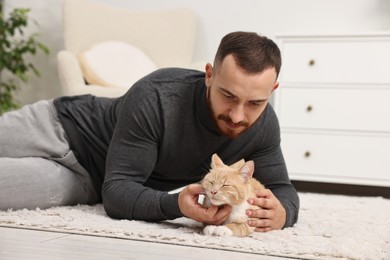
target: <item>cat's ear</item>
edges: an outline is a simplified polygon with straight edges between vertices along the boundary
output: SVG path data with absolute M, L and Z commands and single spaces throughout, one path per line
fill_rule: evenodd
M 254 171 L 254 162 L 252 161 L 248 161 L 240 168 L 239 172 L 243 178 L 247 181 L 252 178 Z
M 211 160 L 211 167 L 212 169 L 219 168 L 225 166 L 225 165 L 218 155 L 217 154 L 213 154 Z

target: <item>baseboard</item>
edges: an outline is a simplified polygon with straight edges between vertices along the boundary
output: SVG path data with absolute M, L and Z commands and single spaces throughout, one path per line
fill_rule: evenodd
M 303 192 L 310 192 L 330 194 L 352 195 L 355 196 L 380 196 L 386 198 L 390 198 L 390 187 L 369 186 L 357 185 L 340 184 L 330 183 L 308 182 L 304 181 L 292 181 L 293 184 L 298 191 Z

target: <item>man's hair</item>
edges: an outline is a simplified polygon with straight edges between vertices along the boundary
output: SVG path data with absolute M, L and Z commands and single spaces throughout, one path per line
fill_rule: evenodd
M 278 46 L 270 39 L 252 32 L 239 32 L 230 33 L 223 37 L 216 54 L 214 61 L 214 66 L 217 70 L 226 56 L 232 54 L 238 66 L 249 73 L 261 73 L 267 69 L 274 68 L 278 76 L 281 66 L 281 55 Z

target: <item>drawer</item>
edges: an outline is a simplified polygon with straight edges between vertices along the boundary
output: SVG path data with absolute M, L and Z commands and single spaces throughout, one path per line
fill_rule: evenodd
M 330 135 L 310 133 L 291 133 L 282 133 L 282 147 L 289 173 L 292 180 L 318 181 L 340 183 L 386 186 L 390 186 L 390 135 L 384 136 L 354 135 L 341 134 L 337 135 Z
M 367 83 L 380 84 L 390 84 L 390 38 L 337 38 L 329 40 L 313 39 L 306 40 L 302 39 L 296 40 L 286 40 L 281 42 L 281 46 L 283 58 L 283 65 L 280 80 L 284 82 L 290 82 L 329 83 L 342 83 L 363 84 Z
M 280 122 L 281 128 L 313 128 L 331 130 L 351 130 L 384 132 L 390 132 L 390 90 L 382 89 L 334 89 L 320 88 L 316 89 L 306 88 L 286 88 L 280 87 L 279 93 L 276 97 L 278 106 L 276 108 Z

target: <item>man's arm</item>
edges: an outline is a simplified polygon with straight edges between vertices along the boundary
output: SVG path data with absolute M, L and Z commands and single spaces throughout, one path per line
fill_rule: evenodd
M 280 131 L 278 121 L 273 109 L 269 106 L 267 110 L 267 123 L 264 131 L 262 131 L 261 137 L 258 141 L 258 150 L 246 159 L 255 161 L 255 170 L 254 177 L 260 181 L 268 190 L 259 191 L 256 197 L 251 199 L 249 202 L 262 208 L 256 211 L 248 211 L 247 214 L 252 217 L 258 218 L 258 221 L 248 222 L 252 226 L 257 227 L 256 231 L 267 231 L 275 229 L 279 229 L 292 226 L 298 221 L 299 205 L 299 198 L 297 193 L 289 178 L 286 166 L 280 145 Z
M 251 199 L 248 203 L 261 207 L 262 209 L 253 211 L 253 210 L 247 211 L 247 216 L 258 218 L 260 220 L 247 223 L 252 226 L 257 227 L 257 231 L 267 231 L 276 229 L 280 229 L 293 226 L 297 222 L 299 209 L 299 198 L 297 193 L 288 176 L 286 167 L 279 144 L 278 143 L 268 150 L 254 155 L 250 159 L 255 161 L 255 170 L 254 177 L 260 181 L 268 190 L 258 191 L 256 197 Z
M 251 226 L 256 227 L 256 231 L 264 232 L 293 226 L 297 222 L 299 207 L 299 198 L 294 188 L 292 187 L 286 187 L 282 188 L 280 187 L 276 189 L 267 189 L 256 192 L 256 197 L 248 199 L 249 204 L 258 206 L 262 209 L 254 210 L 247 210 L 247 215 L 252 218 L 258 218 L 247 223 Z
M 133 86 L 131 95 L 127 95 L 121 106 L 113 136 L 108 152 L 106 163 L 106 173 L 102 191 L 104 208 L 110 217 L 122 219 L 133 219 L 151 221 L 165 220 L 184 216 L 204 222 L 215 223 L 222 223 L 230 210 L 227 206 L 223 211 L 217 208 L 205 209 L 196 202 L 201 191 L 198 185 L 191 185 L 178 194 L 172 194 L 152 189 L 143 185 L 147 181 L 155 166 L 157 159 L 162 126 L 156 93 L 148 89 L 147 82 L 140 82 L 145 86 Z
M 103 202 L 106 211 L 108 215 L 114 218 L 129 219 L 135 219 L 152 221 L 177 218 L 182 216 L 178 206 L 178 194 L 169 194 L 165 192 L 154 190 L 143 185 L 148 179 L 150 175 L 153 171 L 157 160 L 159 143 L 161 137 L 162 125 L 157 97 L 152 88 L 148 87 L 149 82 L 145 80 L 134 85 L 126 95 L 123 101 L 118 108 L 117 120 L 112 139 L 108 151 L 106 162 L 106 172 L 102 190 Z

